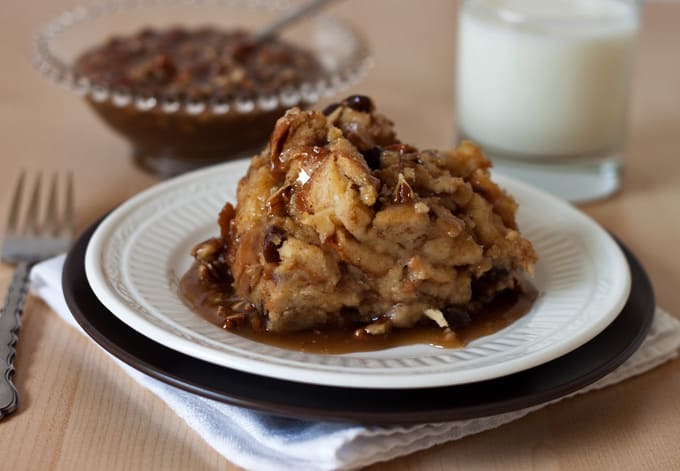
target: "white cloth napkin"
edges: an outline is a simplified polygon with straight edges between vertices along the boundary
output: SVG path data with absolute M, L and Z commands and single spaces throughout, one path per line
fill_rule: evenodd
M 218 452 L 237 465 L 254 470 L 315 470 L 352 469 L 412 453 L 442 443 L 501 426 L 547 405 L 543 404 L 530 408 L 493 416 L 461 421 L 410 426 L 364 426 L 353 424 L 287 419 L 224 404 L 189 393 L 153 379 L 114 359 L 124 371 L 142 386 L 153 392 Z M 651 331 L 638 351 L 618 369 L 595 383 L 571 395 L 579 394 L 611 385 L 649 370 L 675 357 L 680 346 L 680 322 L 658 308 Z M 31 291 L 44 300 L 67 322 L 82 332 L 69 312 L 62 293 L 61 278 L 64 256 L 59 256 L 35 266 L 31 274 Z

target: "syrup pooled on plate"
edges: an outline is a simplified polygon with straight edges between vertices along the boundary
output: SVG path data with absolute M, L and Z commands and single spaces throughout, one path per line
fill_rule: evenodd
M 182 278 L 179 285 L 179 292 L 182 299 L 191 309 L 212 323 L 248 339 L 281 348 L 309 353 L 326 354 L 342 354 L 380 350 L 407 345 L 424 344 L 442 348 L 461 348 L 474 339 L 492 334 L 506 327 L 529 312 L 538 294 L 534 286 L 527 282 L 523 290 L 506 291 L 499 294 L 490 302 L 472 314 L 466 324 L 452 329 L 442 329 L 434 324 L 420 325 L 410 328 L 393 328 L 382 334 L 357 336 L 357 330 L 360 326 L 351 324 L 335 329 L 316 329 L 297 332 L 280 333 L 270 332 L 264 329 L 257 311 L 231 291 L 225 291 L 224 285 L 203 282 L 199 275 L 200 263 L 194 263 L 190 269 Z

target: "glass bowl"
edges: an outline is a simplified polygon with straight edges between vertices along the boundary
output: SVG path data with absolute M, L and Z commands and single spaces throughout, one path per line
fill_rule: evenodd
M 323 97 L 331 96 L 353 84 L 362 76 L 371 61 L 366 42 L 351 26 L 342 21 L 323 15 L 297 25 L 282 33 L 282 39 L 313 53 L 322 65 L 323 71 L 318 79 L 255 96 L 225 100 L 212 97 L 199 100 L 182 100 L 138 93 L 133 90 L 113 89 L 94 83 L 74 70 L 75 61 L 82 53 L 116 35 L 131 35 L 147 27 L 160 28 L 175 26 L 191 28 L 209 26 L 225 30 L 239 28 L 256 31 L 290 8 L 289 2 L 252 0 L 128 0 L 82 6 L 65 12 L 52 20 L 37 34 L 33 44 L 33 64 L 44 76 L 84 97 L 100 117 L 132 143 L 132 155 L 136 162 L 145 169 L 162 176 L 169 176 L 209 164 L 252 155 L 264 146 L 276 120 L 286 109 L 294 106 L 307 107 Z

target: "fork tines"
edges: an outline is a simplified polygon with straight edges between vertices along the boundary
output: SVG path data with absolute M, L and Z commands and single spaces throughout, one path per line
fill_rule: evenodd
M 53 173 L 50 180 L 47 199 L 42 221 L 40 215 L 42 184 L 42 172 L 38 173 L 33 183 L 27 209 L 20 229 L 20 211 L 24 194 L 24 187 L 26 183 L 26 172 L 22 171 L 14 192 L 5 233 L 9 236 L 34 236 L 38 235 L 71 237 L 73 232 L 73 175 L 70 171 L 65 174 L 65 183 L 66 187 L 62 203 L 63 211 L 59 215 L 59 176 L 57 172 Z

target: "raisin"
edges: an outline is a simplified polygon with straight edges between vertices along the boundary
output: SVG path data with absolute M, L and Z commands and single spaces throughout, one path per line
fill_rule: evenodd
M 380 156 L 382 152 L 381 147 L 377 146 L 362 152 L 362 154 L 367 164 L 370 169 L 375 170 L 380 168 Z
M 340 106 L 340 103 L 339 103 L 335 102 L 337 103 L 332 103 L 327 106 L 323 111 L 324 116 L 328 116 Z
M 451 328 L 456 329 L 464 328 L 472 323 L 471 315 L 464 309 L 460 307 L 456 306 L 447 306 L 443 311 L 444 316 L 449 323 Z
M 349 107 L 357 111 L 362 112 L 369 113 L 374 110 L 374 106 L 372 100 L 368 97 L 364 95 L 353 95 L 348 97 L 344 100 L 344 104 Z
M 493 268 L 484 274 L 479 278 L 472 280 L 472 287 L 471 285 L 473 296 L 477 299 L 484 300 L 488 299 L 497 293 L 504 282 L 510 275 L 509 270 L 498 268 Z
M 267 230 L 265 234 L 263 246 L 263 254 L 264 258 L 267 263 L 276 263 L 280 262 L 280 257 L 278 250 L 286 239 L 284 238 L 285 234 L 283 230 L 276 226 L 270 226 Z

